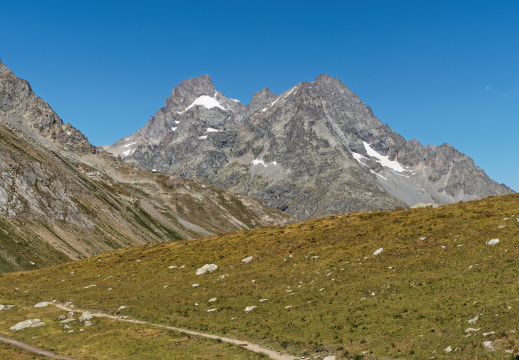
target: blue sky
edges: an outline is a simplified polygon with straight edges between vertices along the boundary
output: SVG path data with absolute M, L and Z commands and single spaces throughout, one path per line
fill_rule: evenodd
M 414 138 L 425 144 L 449 143 L 469 156 L 494 179 L 519 191 L 518 141 L 519 121 L 519 1 L 398 1 L 278 1 L 45 1 L 3 0 L 0 4 L 0 57 L 18 76 L 29 81 L 37 94 L 49 103 L 63 120 L 77 126 L 95 146 L 112 143 L 144 126 L 160 107 L 176 85 L 185 79 L 203 74 L 211 75 L 216 88 L 228 96 L 248 104 L 254 92 L 266 87 L 278 94 L 303 81 L 312 81 L 322 72 L 339 78 L 367 104 L 381 120 L 407 139 Z

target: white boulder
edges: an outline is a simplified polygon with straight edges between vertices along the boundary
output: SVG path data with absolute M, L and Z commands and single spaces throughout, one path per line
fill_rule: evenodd
M 196 270 L 196 275 L 201 275 L 209 272 L 210 273 L 211 273 L 218 269 L 218 266 L 214 264 L 207 264 L 201 267 Z
M 89 320 L 92 320 L 93 319 L 93 315 L 89 312 L 85 312 L 79 317 L 79 321 L 81 322 Z
M 16 331 L 21 330 L 25 328 L 32 327 L 36 327 L 45 325 L 45 323 L 41 321 L 42 320 L 35 318 L 37 319 L 31 319 L 20 322 L 10 328 L 11 331 Z
M 498 243 L 499 243 L 499 239 L 492 239 L 488 241 L 487 240 L 486 245 L 494 245 Z
M 383 248 L 381 248 L 377 249 L 374 253 L 373 251 L 373 255 L 375 255 L 375 256 L 380 254 L 381 252 L 382 254 Z
M 241 261 L 244 263 L 249 263 L 253 258 L 254 257 L 250 256 L 245 258 Z
M 38 304 L 34 305 L 35 308 L 44 307 L 49 306 L 47 305 L 51 304 L 51 302 L 39 302 L 41 303 L 36 303 Z

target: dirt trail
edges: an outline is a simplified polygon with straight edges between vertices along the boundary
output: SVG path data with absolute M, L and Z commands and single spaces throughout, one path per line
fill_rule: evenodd
M 295 356 L 285 355 L 275 351 L 267 349 L 255 344 L 240 340 L 194 331 L 181 328 L 157 324 L 138 320 L 130 319 L 124 317 L 111 315 L 103 313 L 94 313 L 89 311 L 76 308 L 67 307 L 61 304 L 54 303 L 55 306 L 63 310 L 77 312 L 89 312 L 95 317 L 106 317 L 115 320 L 157 327 L 181 332 L 192 335 L 213 339 L 218 339 L 222 341 L 241 346 L 251 351 L 264 354 L 275 360 L 291 360 L 298 358 Z
M 51 352 L 34 347 L 22 342 L 0 336 L 0 341 L 5 342 L 18 347 L 22 348 L 31 352 L 46 356 L 50 358 L 56 359 L 67 360 L 77 360 L 75 359 L 58 355 Z

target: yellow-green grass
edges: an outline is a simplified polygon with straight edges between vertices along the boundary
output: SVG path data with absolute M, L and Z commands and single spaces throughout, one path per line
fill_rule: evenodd
M 67 311 L 61 310 L 51 305 L 44 308 L 37 308 L 21 305 L 0 313 L 0 325 L 2 335 L 22 341 L 36 347 L 50 351 L 60 355 L 83 360 L 92 359 L 136 359 L 156 360 L 163 359 L 207 359 L 209 354 L 214 358 L 239 360 L 244 359 L 258 360 L 265 357 L 239 347 L 223 342 L 190 335 L 172 330 L 162 329 L 151 326 L 118 321 L 106 318 L 95 318 L 91 320 L 92 325 L 86 326 L 78 320 L 82 312 L 75 313 L 75 321 L 67 323 L 68 328 L 55 319 L 60 315 L 67 315 Z M 33 328 L 27 328 L 14 333 L 5 330 L 20 321 L 35 318 L 42 320 L 46 325 Z M 14 353 L 0 359 L 33 359 L 28 356 L 29 352 L 22 350 L 20 355 L 15 355 L 19 348 L 10 345 L 2 347 Z M 35 359 L 48 359 L 36 354 Z
M 27 350 L 22 349 L 16 346 L 6 343 L 0 342 L 0 359 L 19 360 L 46 360 L 50 359 L 47 356 L 35 354 Z
M 30 272 L 3 274 L 0 278 L 0 303 L 11 303 L 27 308 L 40 301 L 72 302 L 76 307 L 128 316 L 137 319 L 248 340 L 299 356 L 335 354 L 338 358 L 386 359 L 401 358 L 511 359 L 512 355 L 504 350 L 518 353 L 517 334 L 519 330 L 519 195 L 509 195 L 442 207 L 386 212 L 365 212 L 310 220 L 297 224 L 232 233 L 186 242 L 165 243 L 117 250 L 89 259 Z M 196 276 L 196 269 L 210 262 L 220 267 L 213 273 Z M 0 326 L 0 332 L 6 336 L 10 323 Z M 500 239 L 497 245 L 485 245 L 489 239 Z M 483 341 L 491 341 L 492 351 L 483 346 Z M 246 256 L 254 256 L 250 263 L 241 262 Z M 247 314 L 244 309 L 248 306 L 258 306 Z M 384 249 L 379 255 L 372 255 L 379 247 Z M 465 332 L 467 328 L 481 329 L 474 332 Z M 474 324 L 467 322 L 478 316 Z M 450 346 L 452 353 L 443 351 Z

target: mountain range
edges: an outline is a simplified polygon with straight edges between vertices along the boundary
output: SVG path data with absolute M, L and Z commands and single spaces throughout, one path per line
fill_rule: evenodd
M 79 130 L 63 122 L 47 103 L 33 92 L 28 82 L 19 78 L 0 61 L 0 272 L 39 267 L 92 256 L 111 249 L 134 245 L 186 239 L 266 225 L 282 224 L 292 220 L 288 215 L 266 206 L 257 200 L 195 181 L 166 174 L 157 174 L 120 161 L 104 151 L 95 148 Z
M 258 199 L 299 219 L 303 219 L 363 210 L 378 210 L 402 208 L 422 204 L 440 205 L 460 201 L 474 200 L 488 196 L 514 193 L 511 189 L 490 179 L 471 159 L 448 144 L 424 146 L 414 139 L 407 141 L 376 117 L 367 105 L 338 79 L 322 74 L 312 82 L 303 82 L 276 96 L 267 88 L 258 91 L 247 106 L 237 100 L 225 97 L 222 92 L 216 91 L 209 75 L 182 81 L 172 92 L 161 109 L 140 130 L 104 148 L 122 160 L 150 170 L 198 180 Z

